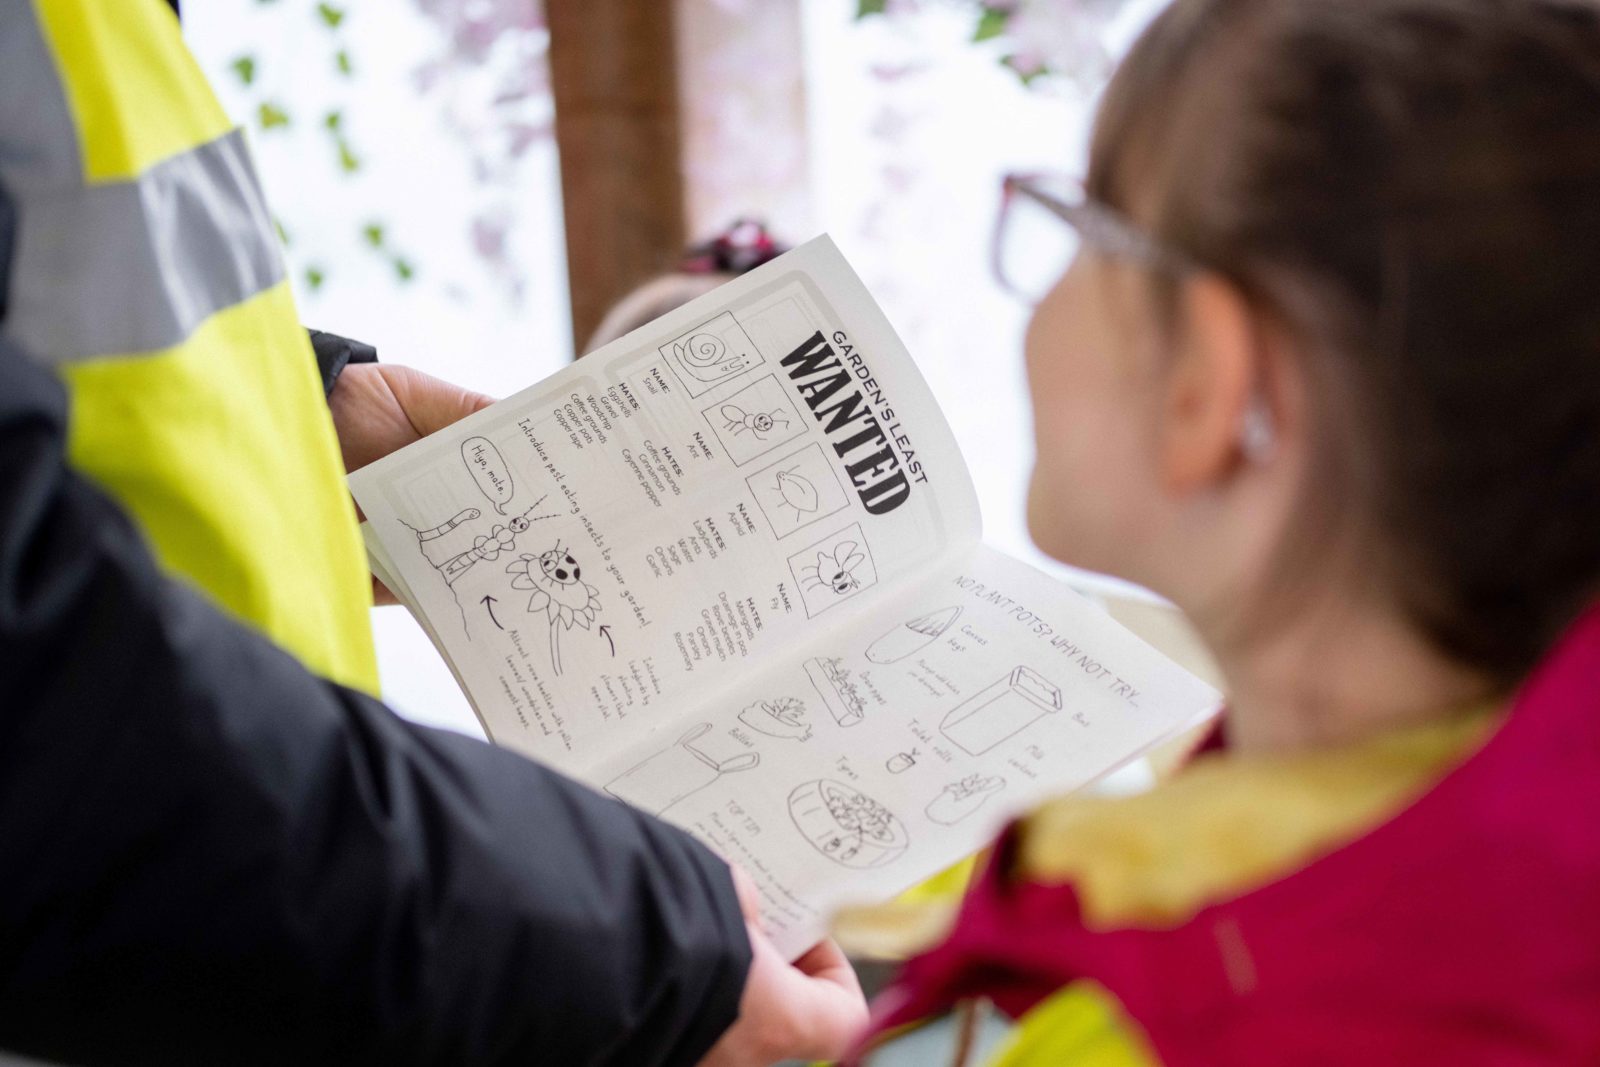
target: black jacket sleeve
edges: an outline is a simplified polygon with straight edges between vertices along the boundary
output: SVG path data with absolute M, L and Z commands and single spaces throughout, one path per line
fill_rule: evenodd
M 325 395 L 331 394 L 339 376 L 350 363 L 368 363 L 377 361 L 377 351 L 373 346 L 326 332 L 308 328 L 307 332 L 316 357 Z
M 691 1064 L 735 1017 L 750 953 L 726 868 L 687 836 L 500 749 L 403 722 L 376 701 L 316 678 L 266 640 L 224 617 L 199 595 L 158 573 L 139 538 L 114 505 L 68 468 L 63 457 L 65 402 L 58 382 L 0 341 L 0 1048 L 73 1063 Z

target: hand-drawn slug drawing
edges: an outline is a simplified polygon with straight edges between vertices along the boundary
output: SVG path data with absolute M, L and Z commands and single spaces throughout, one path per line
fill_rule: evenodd
M 925 814 L 932 821 L 946 826 L 953 825 L 970 816 L 985 804 L 992 796 L 1005 788 L 1006 782 L 1002 776 L 985 776 L 979 773 L 974 773 L 948 785 L 925 807 Z
M 659 816 L 692 794 L 713 784 L 725 775 L 753 768 L 760 763 L 760 755 L 754 752 L 742 752 L 727 758 L 717 758 L 695 744 L 712 729 L 711 723 L 699 723 L 683 734 L 673 745 L 643 760 L 604 786 L 605 792 L 643 811 Z
M 722 406 L 721 411 L 723 418 L 727 420 L 725 428 L 734 436 L 747 431 L 759 440 L 766 441 L 769 435 L 779 426 L 787 427 L 790 422 L 787 409 L 780 406 L 770 412 L 758 411 L 747 413 L 735 404 L 728 403 Z
M 506 568 L 506 572 L 513 575 L 512 588 L 532 591 L 527 607 L 530 614 L 544 613 L 549 627 L 549 644 L 552 669 L 557 676 L 563 672 L 560 648 L 560 634 L 576 625 L 587 631 L 591 628 L 600 607 L 597 589 L 581 580 L 581 565 L 558 541 L 554 547 L 536 556 L 523 554 Z
M 814 617 L 876 583 L 877 575 L 874 562 L 859 524 L 854 524 L 789 557 L 789 568 L 798 586 L 809 617 Z
M 773 701 L 758 701 L 749 705 L 739 713 L 739 719 L 753 730 L 772 737 L 805 741 L 812 737 L 812 728 L 805 716 L 805 704 L 796 698 L 781 698 Z
M 943 635 L 961 614 L 961 608 L 956 606 L 920 616 L 890 630 L 874 641 L 865 654 L 868 660 L 881 664 L 893 663 L 912 655 Z
M 826 706 L 841 727 L 850 727 L 860 724 L 864 719 L 865 702 L 850 677 L 851 672 L 842 666 L 842 660 L 837 657 L 815 657 L 805 661 L 803 667 L 804 671 Z
M 702 409 L 702 414 L 714 435 L 736 465 L 743 465 L 806 433 L 807 426 L 796 412 L 795 397 L 772 375 L 768 373 L 721 400 Z
M 1063 703 L 1060 689 L 1036 672 L 1025 666 L 1019 666 L 1006 676 L 970 697 L 944 716 L 940 729 L 945 737 L 971 755 L 982 755 L 1019 733 L 1044 716 L 1061 710 Z
M 819 445 L 812 443 L 746 478 L 746 483 L 776 537 L 781 539 L 810 524 L 848 507 L 849 499 L 834 467 L 827 459 Z
M 903 856 L 909 845 L 909 838 L 901 821 L 882 804 L 849 786 L 829 779 L 820 779 L 800 784 L 787 798 L 791 818 L 802 836 L 825 857 L 842 866 L 857 869 L 869 869 L 883 866 Z
M 719 383 L 750 370 L 764 362 L 762 355 L 730 312 L 724 312 L 701 324 L 689 332 L 661 346 L 659 350 L 692 398 L 700 396 Z
M 902 773 L 916 765 L 918 752 L 915 747 L 910 750 L 898 753 L 886 760 L 885 766 L 889 773 L 896 774 Z

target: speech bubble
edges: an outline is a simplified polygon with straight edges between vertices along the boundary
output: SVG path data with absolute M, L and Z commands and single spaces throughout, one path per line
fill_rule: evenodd
M 461 455 L 464 463 L 472 475 L 480 491 L 503 517 L 506 513 L 505 508 L 514 495 L 514 484 L 508 467 L 503 457 L 495 445 L 485 437 L 475 436 L 464 441 L 461 446 Z

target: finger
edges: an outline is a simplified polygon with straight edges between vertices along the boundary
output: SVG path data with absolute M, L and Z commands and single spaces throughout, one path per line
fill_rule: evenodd
M 831 982 L 856 993 L 860 992 L 859 979 L 842 949 L 831 939 L 825 939 L 809 949 L 791 964 L 795 969 L 810 978 Z
M 740 906 L 742 916 L 747 922 L 759 925 L 761 916 L 759 891 L 752 877 L 741 867 L 733 863 L 729 863 L 729 869 Z
M 375 606 L 385 606 L 396 605 L 400 603 L 398 599 L 375 575 L 372 580 L 373 602 Z
M 839 947 L 830 940 L 819 943 L 786 969 L 781 979 L 782 999 L 791 1014 L 792 1029 L 785 1055 L 810 1059 L 835 1059 L 843 1055 L 867 1022 L 868 1010 L 857 979 Z M 772 951 L 768 940 L 760 948 Z M 802 970 L 801 962 L 815 971 Z

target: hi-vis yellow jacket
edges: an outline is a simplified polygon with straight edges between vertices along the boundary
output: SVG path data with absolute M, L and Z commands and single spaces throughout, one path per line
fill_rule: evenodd
M 366 568 L 335 438 L 307 337 L 299 324 L 273 228 L 240 130 L 231 126 L 182 41 L 174 14 L 161 0 L 0 0 L 0 179 L 17 209 L 17 231 L 3 331 L 9 342 L 58 373 L 71 393 L 69 459 L 132 514 L 165 568 L 203 590 L 226 611 L 254 626 L 329 680 L 369 690 L 376 689 Z

